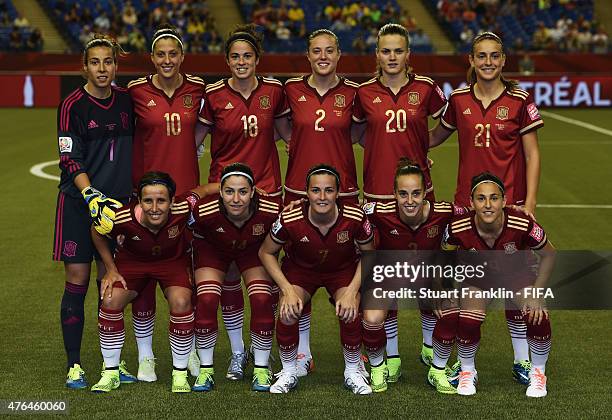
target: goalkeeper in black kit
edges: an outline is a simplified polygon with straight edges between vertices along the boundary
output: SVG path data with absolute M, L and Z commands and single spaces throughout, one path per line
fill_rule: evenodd
M 83 72 L 88 82 L 67 96 L 58 106 L 58 146 L 61 174 L 57 203 L 53 249 L 53 259 L 65 263 L 65 287 L 61 305 L 61 323 L 68 370 L 66 386 L 75 389 L 82 389 L 88 386 L 81 364 L 80 352 L 84 323 L 84 302 L 89 282 L 92 259 L 96 258 L 97 282 L 101 280 L 106 272 L 92 242 L 90 230 L 92 223 L 102 233 L 114 210 L 127 202 L 131 193 L 131 173 L 132 141 L 134 128 L 131 99 L 126 90 L 112 86 L 117 66 L 117 59 L 122 48 L 112 39 L 97 34 L 85 47 L 83 54 Z M 123 366 L 122 379 L 127 382 L 137 381 Z

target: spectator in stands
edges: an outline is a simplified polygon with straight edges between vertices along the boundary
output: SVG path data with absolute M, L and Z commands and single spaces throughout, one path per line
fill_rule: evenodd
M 135 28 L 129 35 L 129 41 L 130 51 L 135 52 L 147 52 L 147 43 L 146 39 L 142 33 L 139 29 Z
M 405 9 L 402 13 L 402 16 L 399 23 L 403 26 L 410 32 L 414 32 L 417 28 L 417 23 L 416 19 L 412 16 L 411 16 L 409 11 Z
M 305 19 L 305 14 L 303 9 L 297 4 L 293 1 L 290 4 L 287 15 L 289 20 L 293 23 L 297 23 L 298 24 Z
M 18 28 L 25 28 L 29 26 L 29 22 L 26 17 L 22 16 L 18 11 L 17 14 L 13 22 L 13 25 Z
M 188 20 L 187 26 L 186 29 L 187 34 L 191 35 L 195 35 L 204 33 L 205 31 L 205 27 L 203 22 L 199 20 L 198 16 L 192 15 L 191 15 Z
M 367 46 L 364 39 L 362 34 L 358 34 L 354 39 L 352 43 L 352 49 L 355 54 L 365 54 L 367 51 Z
M 543 22 L 539 21 L 537 25 L 537 29 L 534 32 L 532 36 L 532 50 L 543 50 L 547 48 L 551 40 L 549 34 L 548 30 L 545 26 Z
M 513 42 L 511 49 L 513 51 L 519 53 L 524 51 L 525 49 L 525 47 L 523 39 L 520 37 L 516 37 Z
M 11 51 L 16 52 L 21 50 L 23 45 L 23 41 L 20 30 L 17 26 L 13 26 L 11 33 L 9 35 L 9 50 Z
M 604 26 L 600 24 L 597 29 L 597 31 L 593 36 L 592 40 L 593 52 L 597 54 L 608 54 L 608 49 L 609 39 L 606 31 L 605 30 Z
M 379 7 L 377 3 L 373 3 L 370 10 L 370 14 L 369 16 L 371 21 L 375 28 L 376 29 L 380 26 L 380 22 L 382 17 L 382 12 Z
M 464 45 L 471 45 L 472 40 L 474 37 L 474 33 L 472 29 L 466 24 L 464 24 L 460 36 L 461 43 Z
M 415 49 L 424 49 L 432 45 L 431 40 L 427 34 L 419 27 L 411 36 L 411 47 Z
M 26 51 L 42 51 L 43 47 L 43 41 L 42 34 L 39 28 L 34 28 L 29 37 L 26 41 Z
M 528 53 L 525 53 L 521 59 L 518 64 L 519 72 L 523 75 L 529 75 L 533 74 L 535 70 L 535 66 L 533 61 L 529 55 Z
M 129 34 L 127 28 L 124 27 L 119 34 L 116 39 L 117 43 L 121 46 L 123 50 L 127 51 L 130 49 L 129 44 Z
M 342 15 L 342 10 L 334 1 L 330 1 L 329 3 L 324 9 L 323 13 L 325 17 L 326 17 L 328 21 L 333 22 L 340 19 Z
M 136 11 L 130 0 L 128 0 L 125 5 L 122 12 L 122 20 L 125 25 L 129 27 L 134 26 L 136 25 L 137 21 L 137 16 Z
M 188 51 L 192 53 L 205 53 L 206 51 L 202 37 L 202 34 L 196 34 L 196 35 L 192 37 L 190 43 L 189 41 L 189 46 Z
M 590 27 L 589 23 L 585 21 L 578 31 L 576 38 L 577 50 L 580 52 L 589 52 L 591 47 L 592 39 L 592 35 L 590 31 Z
M 96 32 L 106 32 L 110 29 L 111 23 L 106 11 L 102 11 L 100 15 L 97 16 L 94 20 L 94 25 L 97 27 Z
M 372 51 L 375 49 L 377 41 L 378 36 L 378 32 L 376 28 L 371 28 L 369 32 L 369 34 L 365 41 L 366 45 L 368 51 Z
M 287 26 L 286 25 L 284 21 L 279 21 L 276 28 L 275 35 L 277 39 L 282 40 L 289 40 L 291 37 L 291 32 Z
M 209 53 L 221 53 L 221 52 L 223 48 L 223 40 L 216 29 L 213 29 L 210 34 L 210 38 L 207 44 L 207 48 Z

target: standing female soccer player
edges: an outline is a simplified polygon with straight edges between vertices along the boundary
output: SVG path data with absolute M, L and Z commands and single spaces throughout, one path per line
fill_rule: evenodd
M 431 133 L 430 146 L 434 147 L 443 142 L 456 129 L 458 133 L 459 143 L 459 161 L 455 205 L 469 206 L 470 181 L 472 177 L 484 171 L 488 171 L 500 177 L 506 188 L 506 199 L 508 203 L 523 206 L 530 214 L 535 214 L 540 173 L 540 155 L 536 130 L 544 125 L 532 97 L 528 92 L 519 89 L 516 81 L 505 79 L 502 72 L 506 60 L 501 39 L 493 33 L 485 32 L 474 38 L 469 56 L 468 86 L 453 92 L 440 123 Z M 506 317 L 514 350 L 513 375 L 518 382 L 527 385 L 530 366 L 525 324 L 519 309 L 506 311 Z
M 380 237 L 376 249 L 385 250 L 400 250 L 423 251 L 440 249 L 445 229 L 454 214 L 464 214 L 466 210 L 445 202 L 433 202 L 426 199 L 425 176 L 422 169 L 415 163 L 405 158 L 401 158 L 396 168 L 394 186 L 396 200 L 390 203 L 372 202 L 365 204 L 364 210 L 369 219 L 376 228 Z M 371 385 L 374 392 L 384 392 L 387 388 L 387 368 L 383 355 L 386 338 L 383 326 L 388 310 L 363 308 L 364 345 L 368 353 L 371 369 Z M 427 357 L 432 358 L 433 354 L 432 346 L 428 346 L 427 351 L 422 350 L 421 359 L 424 363 Z M 454 393 L 454 389 L 443 376 L 446 383 L 440 381 L 438 388 L 445 386 L 446 391 Z M 394 359 L 388 356 L 387 360 Z M 429 359 L 427 364 L 432 364 Z
M 287 393 L 297 386 L 297 367 L 298 321 L 304 305 L 309 301 L 319 287 L 325 287 L 334 300 L 340 323 L 340 332 L 345 362 L 344 383 L 354 394 L 370 394 L 372 390 L 359 371 L 361 339 L 361 327 L 359 319 L 359 290 L 361 282 L 360 258 L 356 250 L 356 245 L 362 250 L 373 250 L 373 237 L 370 224 L 364 213 L 358 207 L 347 204 L 339 206 L 337 200 L 340 184 L 340 176 L 336 169 L 328 165 L 321 164 L 312 168 L 307 174 L 306 185 L 309 200 L 295 209 L 283 212 L 270 231 L 259 252 L 259 256 L 265 268 L 281 290 L 276 336 L 283 368 L 277 380 L 269 390 L 273 393 Z M 284 245 L 286 256 L 281 269 L 276 256 Z
M 218 332 L 217 311 L 225 276 L 232 262 L 236 263 L 245 281 L 251 307 L 251 339 L 255 365 L 252 384 L 252 389 L 256 391 L 268 391 L 271 383 L 271 375 L 268 364 L 272 343 L 274 316 L 272 296 L 272 281 L 258 258 L 258 250 L 272 224 L 281 210 L 279 205 L 260 196 L 255 192 L 253 173 L 249 167 L 239 162 L 224 167 L 221 177 L 220 195 L 208 197 L 198 202 L 193 212 L 194 224 L 195 279 L 197 288 L 197 300 L 195 325 L 197 349 L 201 365 L 200 373 L 193 387 L 193 391 L 211 391 L 214 385 L 213 355 Z
M 364 166 L 364 196 L 369 201 L 393 202 L 394 198 L 393 184 L 394 174 L 394 164 L 401 156 L 410 156 L 423 170 L 425 176 L 426 196 L 433 202 L 433 188 L 427 162 L 427 152 L 429 147 L 428 124 L 428 117 L 439 118 L 446 104 L 446 98 L 441 90 L 432 79 L 412 73 L 409 66 L 410 44 L 408 31 L 402 26 L 397 24 L 387 24 L 378 31 L 376 55 L 378 66 L 378 76 L 360 85 L 355 103 L 353 120 L 359 123 L 365 121 Z M 388 336 L 387 355 L 392 356 L 388 364 L 390 381 L 397 381 L 402 372 L 397 343 L 397 313 L 392 311 L 386 325 Z M 423 343 L 431 347 L 431 335 L 435 321 L 433 314 L 429 312 L 421 312 Z
M 80 352 L 84 322 L 84 302 L 89 282 L 92 258 L 96 259 L 98 283 L 105 273 L 91 239 L 90 230 L 93 218 L 98 219 L 107 207 L 121 207 L 121 202 L 106 198 L 104 194 L 126 203 L 131 191 L 132 125 L 132 103 L 126 90 L 111 86 L 116 74 L 118 56 L 123 50 L 113 39 L 98 34 L 85 45 L 83 56 L 83 69 L 87 82 L 64 99 L 58 108 L 58 145 L 61 175 L 56 213 L 53 259 L 64 262 L 66 279 L 60 314 L 64 344 L 68 361 L 67 387 L 80 389 L 88 386 L 81 364 Z M 121 365 L 122 381 L 132 382 L 137 379 L 130 374 Z
M 134 80 L 127 85 L 133 101 L 136 123 L 134 142 L 132 181 L 135 186 L 144 173 L 153 170 L 169 173 L 177 184 L 177 193 L 181 194 L 199 185 L 199 170 L 196 152 L 196 135 L 200 142 L 203 137 L 198 129 L 198 116 L 204 89 L 204 82 L 198 77 L 181 73 L 180 69 L 184 59 L 184 47 L 180 34 L 171 25 L 162 25 L 153 34 L 151 46 L 151 60 L 155 68 L 156 73 Z M 154 356 L 152 346 L 152 338 L 155 316 L 155 284 L 151 281 L 146 288 L 132 304 L 132 313 L 139 351 L 139 366 L 138 379 L 145 381 L 156 381 Z
M 192 294 L 191 261 L 187 252 L 187 242 L 184 237 L 192 206 L 201 194 L 207 193 L 206 186 L 198 187 L 193 191 L 175 197 L 176 184 L 168 174 L 161 172 L 147 172 L 138 183 L 138 200 L 116 212 L 110 236 L 116 238 L 120 245 L 114 259 L 105 238 L 92 228 L 93 241 L 104 262 L 107 272 L 103 279 L 100 291 L 102 299 L 98 319 L 100 343 L 105 365 L 100 381 L 90 389 L 94 392 L 109 392 L 119 387 L 118 363 L 125 336 L 123 316 L 123 309 L 151 282 L 159 282 L 168 301 L 170 316 L 168 331 L 173 362 L 172 383 L 172 392 L 179 393 L 190 392 L 191 388 L 187 380 L 187 367 L 194 331 L 194 315 L 191 300 Z
M 257 33 L 252 25 L 239 26 L 229 35 L 225 48 L 226 61 L 231 72 L 231 77 L 206 86 L 204 106 L 198 116 L 206 128 L 205 133 L 211 131 L 211 161 L 209 183 L 219 183 L 223 167 L 235 162 L 242 162 L 253 170 L 255 186 L 268 194 L 267 199 L 280 203 L 282 191 L 280 165 L 274 137 L 275 128 L 286 140 L 290 135 L 286 126 L 286 119 L 289 109 L 281 83 L 275 79 L 256 76 L 256 67 L 262 54 L 261 35 Z M 244 303 L 239 278 L 227 276 L 224 282 L 221 303 L 224 321 L 230 340 L 232 356 L 226 377 L 232 380 L 243 379 L 247 356 L 242 337 L 242 331 Z
M 351 138 L 351 121 L 354 99 L 359 85 L 336 74 L 337 65 L 341 55 L 337 35 L 326 29 L 320 29 L 313 32 L 308 38 L 307 57 L 311 66 L 312 74 L 287 80 L 285 84 L 285 90 L 291 111 L 291 138 L 288 165 L 284 189 L 284 202 L 288 203 L 294 200 L 306 197 L 303 181 L 309 169 L 319 163 L 326 163 L 337 168 L 341 176 L 339 202 L 351 202 L 358 205 L 359 190 L 357 180 L 355 162 Z M 314 366 L 309 344 L 311 306 L 309 302 L 304 308 L 300 321 L 300 336 L 298 352 L 298 376 L 306 376 Z
M 474 210 L 467 215 L 455 217 L 449 227 L 446 242 L 463 250 L 498 251 L 506 254 L 492 261 L 503 266 L 492 274 L 502 286 L 515 292 L 522 291 L 520 295 L 515 293 L 513 301 L 526 315 L 528 341 L 533 365 L 529 373 L 529 385 L 526 392 L 527 397 L 543 397 L 547 395 L 545 367 L 550 349 L 551 331 L 549 316 L 542 300 L 529 297 L 525 290 L 529 288 L 541 288 L 545 287 L 553 268 L 555 257 L 555 250 L 541 227 L 533 220 L 525 217 L 523 213 L 504 208 L 506 201 L 504 184 L 500 179 L 489 173 L 482 173 L 473 177 L 471 185 L 470 204 Z M 475 356 L 480 342 L 480 327 L 485 318 L 487 300 L 468 297 L 462 298 L 458 324 L 457 345 L 461 369 L 457 393 L 461 395 L 472 395 L 476 393 L 477 374 L 475 367 Z M 489 282 L 467 280 L 465 285 L 472 291 L 478 291 L 492 286 Z M 534 275 L 529 262 L 528 250 L 534 250 L 540 257 L 538 272 Z

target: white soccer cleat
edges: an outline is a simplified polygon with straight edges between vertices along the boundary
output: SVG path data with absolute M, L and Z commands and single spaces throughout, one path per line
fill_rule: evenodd
M 349 371 L 345 370 L 344 377 L 345 375 L 344 385 L 347 389 L 351 390 L 354 394 L 359 395 L 368 395 L 372 393 L 372 389 L 369 385 L 366 380 L 361 374 L 358 370 L 354 370 Z
M 188 369 L 192 377 L 198 377 L 200 373 L 200 360 L 198 356 L 196 349 L 192 349 L 189 355 L 188 365 Z
M 298 377 L 295 371 L 289 371 L 284 369 L 276 374 L 277 378 L 276 383 L 272 384 L 269 390 L 270 393 L 280 394 L 287 393 L 294 389 L 297 385 L 298 381 Z
M 472 395 L 476 394 L 476 385 L 478 378 L 477 373 L 474 369 L 474 371 L 461 371 L 459 374 L 459 381 L 457 389 L 457 395 Z
M 370 378 L 370 374 L 366 368 L 365 363 L 368 360 L 366 356 L 362 355 L 358 364 L 358 372 L 367 380 L 371 379 Z
M 530 371 L 529 378 L 530 382 L 526 392 L 526 397 L 536 397 L 534 398 L 545 397 L 547 394 L 547 388 L 546 386 L 547 378 L 539 368 L 535 368 Z
M 139 381 L 148 382 L 153 382 L 157 381 L 157 377 L 155 371 L 156 361 L 155 363 L 155 358 L 151 357 L 152 358 L 144 358 L 139 364 L 138 372 L 137 377 Z
M 311 355 L 306 355 L 300 352 L 297 356 L 297 377 L 305 377 L 314 370 L 314 363 L 313 359 Z

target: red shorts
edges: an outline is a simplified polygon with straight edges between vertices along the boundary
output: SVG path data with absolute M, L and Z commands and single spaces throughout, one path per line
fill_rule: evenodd
M 314 295 L 318 288 L 323 287 L 326 289 L 330 297 L 334 297 L 335 293 L 342 287 L 347 287 L 351 282 L 355 274 L 356 266 L 352 266 L 349 268 L 341 271 L 325 273 L 321 273 L 309 271 L 291 266 L 283 263 L 282 270 L 289 282 L 293 285 L 299 286 L 308 292 L 311 297 Z
M 240 273 L 254 267 L 263 266 L 258 256 L 258 252 L 260 247 L 259 243 L 251 245 L 241 250 L 224 251 L 212 245 L 204 239 L 195 238 L 193 242 L 194 248 L 194 266 L 196 270 L 200 268 L 207 267 L 213 268 L 227 273 L 231 263 L 235 261 Z
M 351 196 L 339 196 L 336 203 L 340 206 L 347 204 L 359 205 L 359 194 Z M 301 198 L 307 199 L 307 195 L 302 195 L 289 191 L 285 188 L 284 195 L 284 206 L 288 205 L 291 201 L 298 200 L 303 199 Z
M 142 262 L 130 261 L 116 264 L 119 272 L 124 278 L 127 284 L 128 289 L 140 293 L 150 281 L 157 281 L 163 289 L 173 286 L 184 287 L 192 290 L 192 280 L 190 264 L 190 260 L 186 258 L 181 259 L 151 262 Z M 124 287 L 120 283 L 116 282 L 112 287 L 120 288 Z

